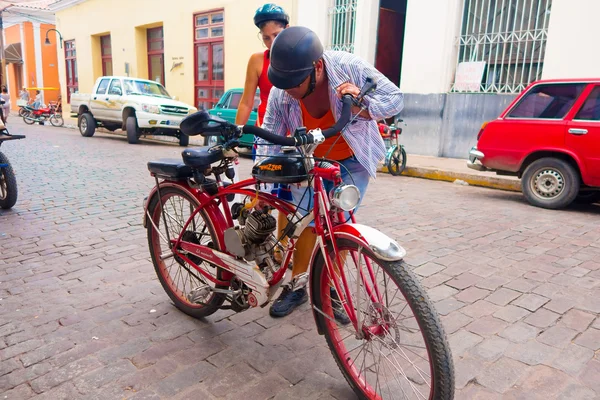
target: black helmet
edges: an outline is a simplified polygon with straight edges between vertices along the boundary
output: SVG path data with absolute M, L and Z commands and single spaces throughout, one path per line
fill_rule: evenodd
M 298 86 L 314 71 L 315 63 L 323 56 L 323 47 L 317 35 L 311 30 L 305 27 L 295 26 L 284 30 L 275 38 L 270 51 L 270 65 L 268 69 L 268 80 L 276 87 L 282 89 L 290 89 Z
M 289 17 L 282 7 L 276 5 L 271 3 L 266 4 L 257 9 L 254 18 L 254 22 L 256 26 L 260 28 L 261 24 L 268 21 L 277 21 L 282 22 L 286 27 L 289 23 Z

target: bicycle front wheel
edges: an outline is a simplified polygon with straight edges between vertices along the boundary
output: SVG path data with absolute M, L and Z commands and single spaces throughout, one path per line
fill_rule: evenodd
M 341 283 L 341 273 L 343 269 L 350 293 L 345 293 L 341 296 L 332 290 L 333 284 L 322 256 L 315 261 L 313 282 L 318 282 L 313 301 L 329 347 L 340 369 L 355 392 L 362 399 L 423 399 L 448 400 L 454 398 L 454 372 L 450 348 L 438 316 L 426 294 L 414 275 L 403 261 L 390 262 L 381 259 L 367 247 L 354 240 L 337 238 L 338 249 L 342 255 L 343 268 L 336 268 L 336 279 Z M 346 313 L 340 305 L 351 297 L 356 317 L 348 317 L 357 327 L 350 324 L 345 326 L 335 321 L 335 313 Z
M 171 250 L 172 245 L 166 239 L 174 240 L 179 237 L 185 224 L 199 204 L 197 200 L 186 192 L 177 188 L 162 188 L 160 191 L 165 214 L 163 215 L 158 194 L 152 197 L 148 206 L 148 212 L 150 216 L 147 226 L 148 242 L 152 260 L 158 277 L 163 287 L 177 308 L 189 315 L 196 318 L 201 318 L 212 314 L 218 310 L 226 298 L 225 294 L 212 292 L 210 288 L 215 288 L 214 283 L 205 277 L 190 264 L 178 256 L 174 256 Z M 218 241 L 213 228 L 207 216 L 201 211 L 194 218 L 183 235 L 183 241 L 204 245 L 218 249 Z M 198 257 L 190 254 L 186 257 L 212 276 L 221 279 L 222 269 L 203 261 Z M 215 286 L 220 289 L 228 289 L 228 286 Z
M 388 165 L 387 166 L 389 171 L 392 175 L 397 176 L 401 175 L 405 169 L 406 165 L 406 153 L 403 147 L 401 146 L 395 148 L 390 157 L 388 161 Z

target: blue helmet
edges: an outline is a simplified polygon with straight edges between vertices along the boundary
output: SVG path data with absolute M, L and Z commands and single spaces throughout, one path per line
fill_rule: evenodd
M 260 28 L 261 24 L 268 21 L 280 21 L 285 25 L 289 25 L 289 17 L 282 7 L 271 3 L 266 4 L 257 9 L 254 18 L 254 22 L 256 26 Z

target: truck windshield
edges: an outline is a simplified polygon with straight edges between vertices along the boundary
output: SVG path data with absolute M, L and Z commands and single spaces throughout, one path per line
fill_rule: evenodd
M 170 97 L 170 96 L 164 87 L 158 83 L 128 79 L 124 80 L 125 91 L 127 95 L 134 94 L 151 95 L 155 96 L 164 97 Z

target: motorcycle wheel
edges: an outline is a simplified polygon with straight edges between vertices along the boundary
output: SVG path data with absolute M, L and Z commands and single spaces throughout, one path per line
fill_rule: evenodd
M 0 167 L 0 208 L 5 209 L 9 209 L 13 207 L 17 200 L 18 194 L 16 177 L 8 159 L 4 154 L 0 152 L 0 164 L 7 164 L 8 166 L 4 167 Z
M 31 113 L 29 113 L 24 115 L 23 114 L 23 118 L 22 116 L 24 122 L 29 125 L 33 125 L 35 123 L 39 121 L 35 118 L 31 116 Z
M 64 121 L 61 114 L 52 114 L 50 117 L 50 122 L 53 126 L 58 127 L 60 127 L 64 125 Z

